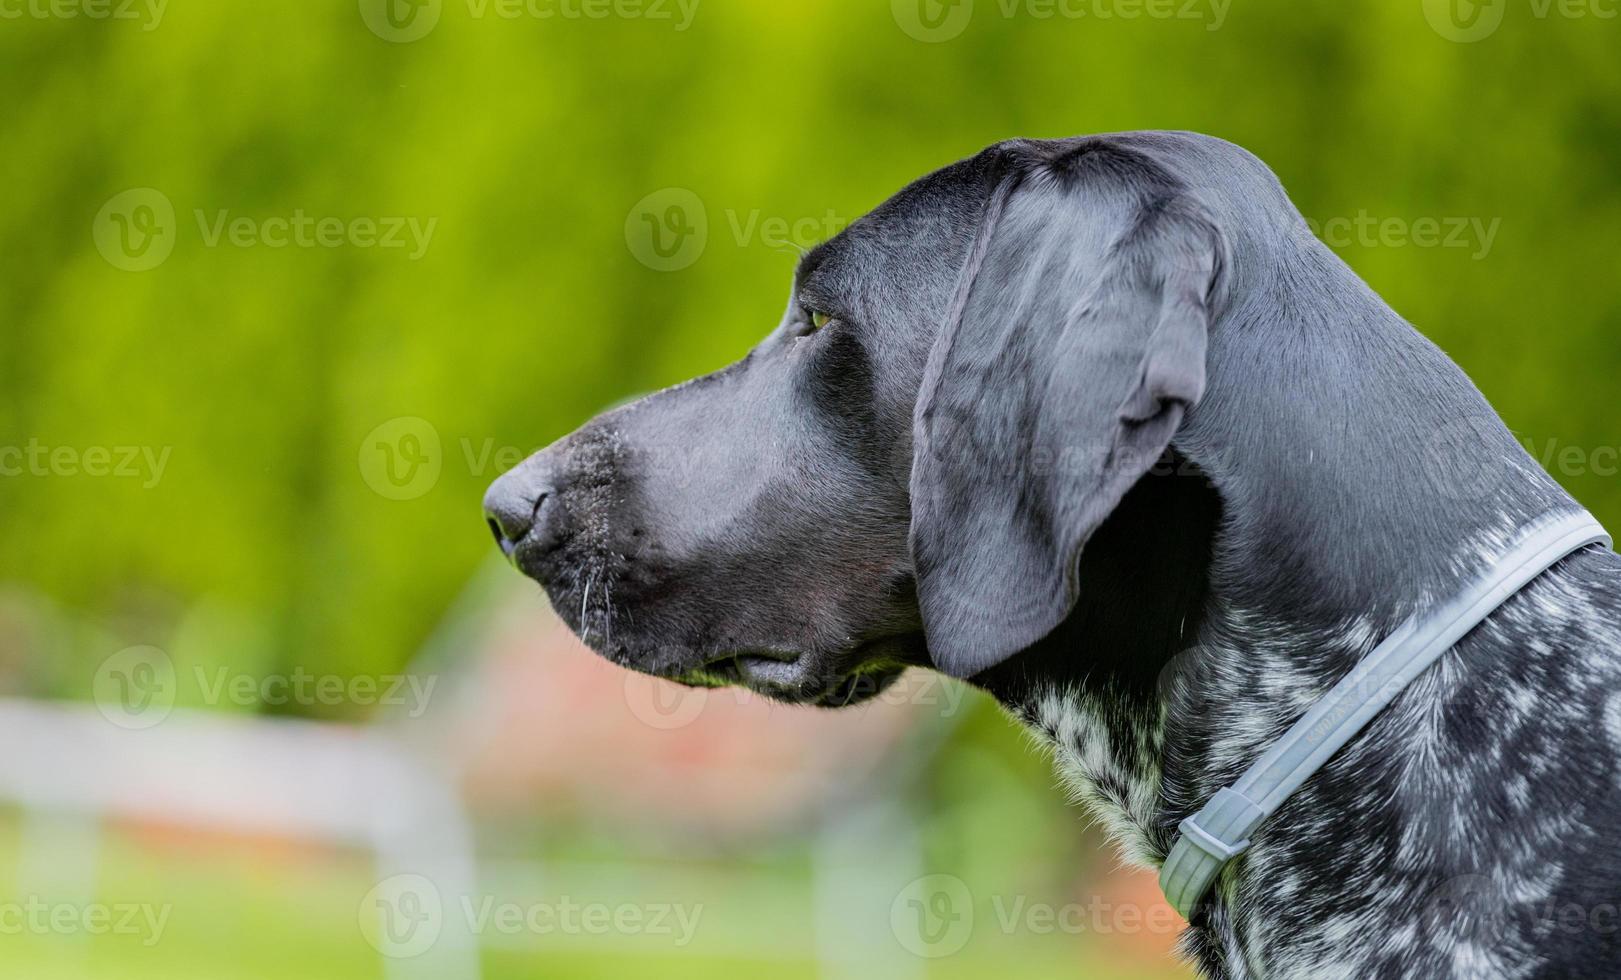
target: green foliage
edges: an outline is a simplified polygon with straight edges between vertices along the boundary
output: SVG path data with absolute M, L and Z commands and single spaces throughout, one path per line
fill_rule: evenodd
M 937 44 L 913 39 L 886 3 L 701 3 L 687 31 L 650 17 L 502 17 L 478 0 L 446 0 L 438 26 L 418 42 L 388 43 L 369 30 L 353 4 L 170 3 L 159 24 L 28 16 L 0 22 L 0 182 L 10 191 L 0 221 L 0 444 L 58 447 L 133 446 L 173 450 L 159 482 L 60 474 L 0 478 L 0 581 L 52 597 L 70 615 L 103 623 L 108 643 L 164 642 L 202 608 L 204 625 L 249 647 L 213 656 L 353 672 L 389 670 L 405 661 L 491 546 L 479 515 L 480 493 L 498 471 L 485 448 L 537 449 L 604 405 L 740 357 L 781 310 L 794 250 L 766 233 L 764 219 L 784 219 L 802 246 L 863 212 L 911 178 L 999 139 L 1137 128 L 1190 128 L 1234 139 L 1270 161 L 1310 218 L 1472 218 L 1499 226 L 1488 250 L 1353 240 L 1340 251 L 1400 310 L 1456 357 L 1536 449 L 1616 445 L 1612 392 L 1621 302 L 1614 275 L 1621 236 L 1621 24 L 1510 0 L 1502 29 L 1479 43 L 1453 43 L 1428 26 L 1420 0 L 1351 6 L 1247 0 L 1197 18 L 1098 16 L 1143 5 L 1086 0 L 1079 19 L 983 0 L 960 36 Z M 427 251 L 413 262 L 409 249 L 209 245 L 205 226 L 228 216 L 408 217 L 437 222 Z M 626 214 L 648 193 L 686 187 L 705 203 L 710 233 L 702 258 L 677 273 L 648 269 L 626 248 Z M 178 214 L 173 255 L 152 271 L 125 272 L 99 255 L 91 230 L 109 198 L 143 186 L 163 191 Z M 443 441 L 443 473 L 429 492 L 401 501 L 374 493 L 357 462 L 372 429 L 402 415 L 428 420 Z M 1604 519 L 1621 524 L 1621 482 L 1566 466 L 1559 476 Z M 110 651 L 96 646 L 67 654 L 90 666 Z M 64 690 L 88 672 L 51 668 Z

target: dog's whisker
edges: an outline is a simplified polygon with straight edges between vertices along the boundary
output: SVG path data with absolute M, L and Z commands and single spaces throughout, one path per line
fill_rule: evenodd
M 588 580 L 582 594 L 579 618 L 582 640 L 589 644 L 590 625 L 587 617 L 590 594 L 595 582 L 595 572 Z

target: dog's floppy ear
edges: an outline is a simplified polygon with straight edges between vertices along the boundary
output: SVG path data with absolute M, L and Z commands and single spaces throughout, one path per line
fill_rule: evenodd
M 1091 534 L 1165 451 L 1187 408 L 1196 405 L 1204 392 L 1209 306 L 1220 263 L 1220 235 L 1174 178 L 1130 151 L 1095 143 L 1050 160 L 1014 162 L 990 198 L 953 304 L 925 371 L 914 421 L 911 543 L 926 638 L 937 668 L 963 678 L 989 668 L 1038 641 L 1062 621 L 1076 602 L 1078 556 Z

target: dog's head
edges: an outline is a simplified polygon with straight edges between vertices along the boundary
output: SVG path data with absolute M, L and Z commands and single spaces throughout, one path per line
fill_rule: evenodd
M 1163 162 L 1167 136 L 1007 143 L 921 179 L 803 258 L 782 319 L 747 357 L 724 369 L 604 414 L 498 479 L 485 499 L 488 520 L 502 549 L 522 571 L 543 583 L 559 615 L 595 650 L 627 667 L 695 684 L 740 683 L 784 700 L 841 705 L 875 693 L 908 665 L 929 664 L 960 677 L 979 673 L 1040 640 L 1077 601 L 1076 559 L 1089 538 L 1161 454 L 1204 389 L 1207 332 L 1224 260 L 1222 237 L 1188 182 Z

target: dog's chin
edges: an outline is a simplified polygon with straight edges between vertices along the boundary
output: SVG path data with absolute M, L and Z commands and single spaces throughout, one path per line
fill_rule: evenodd
M 835 708 L 864 703 L 884 693 L 904 672 L 904 665 L 865 666 L 857 670 L 839 671 L 808 665 L 805 658 L 788 660 L 771 657 L 744 654 L 713 662 L 702 668 L 673 678 L 681 682 L 702 686 L 736 686 L 745 688 L 779 703 Z
M 878 697 L 897 681 L 909 665 L 927 663 L 915 650 L 922 643 L 896 638 L 867 643 L 842 652 L 808 652 L 773 647 L 703 655 L 678 640 L 671 643 L 638 631 L 627 630 L 615 607 L 604 601 L 588 602 L 572 590 L 546 586 L 547 597 L 564 624 L 590 649 L 619 666 L 693 687 L 741 687 L 781 703 L 834 708 L 858 704 Z

